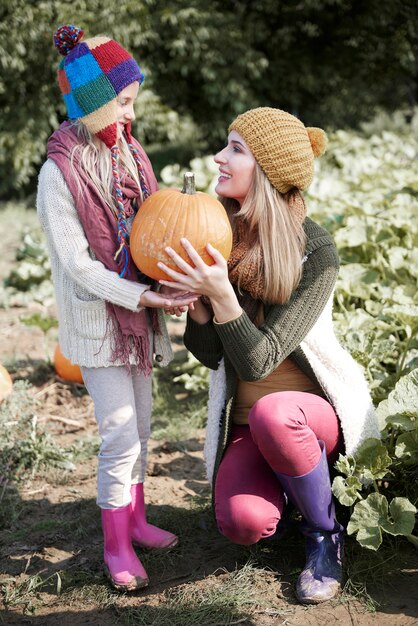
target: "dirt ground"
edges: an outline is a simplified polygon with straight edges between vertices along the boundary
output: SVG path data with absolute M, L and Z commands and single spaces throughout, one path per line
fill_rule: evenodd
M 144 605 L 158 609 L 160 602 L 167 600 L 167 592 L 192 581 L 203 588 L 235 567 L 243 557 L 220 536 L 206 531 L 211 522 L 207 508 L 192 510 L 190 503 L 193 498 L 208 496 L 209 491 L 204 475 L 202 452 L 204 432 L 197 429 L 182 446 L 151 440 L 146 490 L 150 516 L 154 512 L 170 518 L 170 511 L 183 507 L 185 514 L 185 536 L 189 531 L 192 518 L 194 548 L 190 551 L 190 536 L 184 537 L 189 546 L 184 559 L 176 560 L 174 569 L 168 554 L 167 567 L 161 568 L 161 562 L 153 563 L 153 555 L 148 556 L 146 563 L 152 580 L 149 588 L 137 594 L 120 596 L 111 607 L 101 606 L 97 598 L 84 598 L 75 591 L 66 607 L 54 590 L 44 590 L 35 598 L 0 611 L 0 623 L 73 626 L 88 624 L 106 626 L 115 623 L 115 613 L 122 624 L 124 610 Z M 0 531 L 0 582 L 13 580 L 17 586 L 34 573 L 47 577 L 58 571 L 78 571 L 96 579 L 99 588 L 107 589 L 107 583 L 101 572 L 101 539 L 99 514 L 95 504 L 95 458 L 79 461 L 70 478 L 64 480 L 57 469 L 53 486 L 50 472 L 46 478 L 39 476 L 18 487 L 23 510 L 18 535 Z M 368 589 L 370 596 L 380 604 L 377 611 L 371 611 L 364 600 L 356 600 L 353 596 L 315 607 L 302 607 L 296 603 L 292 591 L 294 581 L 293 562 L 274 570 L 256 578 L 257 591 L 266 601 L 266 605 L 243 616 L 239 623 L 258 626 L 285 624 L 289 626 L 348 624 L 363 626 L 407 626 L 418 623 L 417 566 L 413 564 L 411 551 L 400 552 L 396 565 L 396 574 Z M 76 440 L 94 441 L 97 435 L 91 400 L 82 390 L 59 380 L 51 374 L 50 379 L 33 389 L 42 403 L 38 414 L 40 422 L 63 447 Z M 3 355 L 22 364 L 17 375 L 30 377 L 37 362 L 45 358 L 43 336 L 39 329 L 24 326 L 18 321 L 23 309 L 0 310 L 0 339 Z M 60 523 L 64 529 L 68 520 L 78 516 L 79 521 L 76 537 L 60 532 Z M 181 348 L 178 325 L 172 324 L 173 343 Z M 303 556 L 298 547 L 296 567 L 301 565 Z M 225 624 L 231 623 L 225 615 Z
M 330 626 L 336 624 L 362 626 L 410 626 L 418 624 L 418 568 L 414 551 L 402 543 L 391 568 L 386 568 L 384 580 L 374 579 L 366 588 L 377 609 L 352 589 L 337 600 L 317 606 L 304 607 L 298 604 L 293 594 L 293 586 L 303 561 L 302 541 L 289 539 L 287 550 L 282 547 L 277 556 L 274 547 L 247 549 L 234 547 L 215 531 L 208 505 L 210 490 L 205 479 L 202 457 L 204 430 L 195 430 L 185 442 L 151 441 L 146 492 L 149 517 L 178 532 L 181 546 L 163 557 L 154 553 L 140 554 L 151 580 L 149 588 L 131 595 L 110 593 L 108 584 L 102 573 L 102 542 L 99 513 L 95 503 L 96 481 L 96 461 L 94 455 L 77 461 L 75 470 L 69 474 L 56 469 L 18 486 L 19 520 L 13 523 L 14 532 L 0 528 L 0 584 L 9 585 L 8 603 L 0 609 L 0 625 L 71 626 L 128 624 L 173 625 L 167 605 L 193 582 L 196 597 L 226 580 L 228 573 L 245 565 L 248 560 L 262 561 L 265 570 L 254 569 L 253 591 L 258 601 L 236 613 L 202 617 L 202 626 L 219 626 L 238 623 L 250 626 Z M 86 446 L 96 445 L 97 433 L 91 401 L 82 388 L 62 382 L 51 372 L 41 384 L 34 383 L 33 389 L 41 403 L 38 412 L 39 422 L 63 448 L 76 441 Z M 19 363 L 15 378 L 31 378 L 39 363 L 46 358 L 43 334 L 38 328 L 24 326 L 18 319 L 28 308 L 0 309 L 0 360 Z M 51 586 L 19 596 L 10 594 L 36 575 L 51 577 Z M 174 345 L 181 350 L 181 327 L 173 322 L 170 327 Z M 63 595 L 57 594 L 59 577 L 55 573 L 60 571 L 63 587 L 72 575 L 72 591 Z M 146 609 L 147 622 L 140 618 L 140 608 Z M 42 310 L 42 305 L 33 305 L 30 310 Z M 184 626 L 191 622 L 184 612 Z M 177 611 L 175 624 L 180 624 Z M 199 499 L 207 505 L 199 507 Z M 169 527 L 173 519 L 176 527 Z

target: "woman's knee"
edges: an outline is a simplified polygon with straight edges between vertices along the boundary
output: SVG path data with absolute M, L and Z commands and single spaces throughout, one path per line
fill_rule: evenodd
M 263 503 L 258 503 L 250 502 L 247 494 L 231 497 L 227 507 L 215 506 L 216 518 L 218 528 L 220 533 L 227 537 L 231 542 L 242 545 L 251 545 L 257 543 L 260 539 L 268 537 L 274 534 L 280 515 L 277 510 L 265 512 Z
M 279 392 L 265 395 L 255 403 L 250 411 L 248 420 L 252 435 L 270 436 L 273 432 L 275 437 L 279 437 L 281 432 L 287 431 L 295 426 L 300 424 L 303 417 L 299 409 L 293 400 L 291 392 Z

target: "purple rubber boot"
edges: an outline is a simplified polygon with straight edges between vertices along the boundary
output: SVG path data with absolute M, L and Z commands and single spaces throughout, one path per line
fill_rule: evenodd
M 303 516 L 301 530 L 306 538 L 306 561 L 305 566 L 297 581 L 296 594 L 300 602 L 307 604 L 316 604 L 333 598 L 341 590 L 342 572 L 342 557 L 344 529 L 336 520 L 329 473 L 324 442 L 318 441 L 322 451 L 318 465 L 305 475 L 293 477 L 277 473 L 276 474 L 287 496 L 294 504 Z

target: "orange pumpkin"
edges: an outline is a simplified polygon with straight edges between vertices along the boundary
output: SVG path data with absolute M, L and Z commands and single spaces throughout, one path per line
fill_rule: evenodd
M 156 280 L 162 279 L 169 280 L 168 276 L 156 266 L 160 260 L 176 271 L 180 271 L 165 252 L 165 247 L 170 246 L 186 261 L 191 264 L 188 256 L 180 242 L 181 237 L 186 237 L 207 264 L 211 265 L 215 262 L 205 249 L 207 243 L 212 244 L 228 260 L 232 247 L 232 232 L 229 220 L 223 205 L 209 194 L 195 191 L 194 174 L 188 171 L 184 176 L 184 189 L 162 189 L 149 196 L 141 206 L 133 222 L 130 238 L 130 249 L 134 263 L 144 274 Z
M 4 366 L 0 365 L 0 403 L 11 393 L 13 386 L 12 380 L 8 371 Z
M 74 364 L 62 354 L 59 344 L 57 344 L 54 352 L 54 356 L 53 361 L 56 374 L 63 379 L 70 382 L 78 383 L 82 384 L 84 383 L 80 368 L 79 366 Z

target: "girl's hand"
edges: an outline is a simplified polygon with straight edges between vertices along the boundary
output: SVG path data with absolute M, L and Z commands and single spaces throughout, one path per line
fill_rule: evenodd
M 139 300 L 139 307 L 158 308 L 162 308 L 169 311 L 171 309 L 181 311 L 180 313 L 187 310 L 191 306 L 198 300 L 198 295 L 178 290 L 166 295 L 155 291 L 147 290 L 142 293 Z
M 182 273 L 170 268 L 162 262 L 158 262 L 158 267 L 164 271 L 171 279 L 171 281 L 159 280 L 160 284 L 182 290 L 205 295 L 210 298 L 216 298 L 229 291 L 230 287 L 228 276 L 227 264 L 224 258 L 219 251 L 214 248 L 211 244 L 207 244 L 206 249 L 215 262 L 212 266 L 207 265 L 187 239 L 182 238 L 181 243 L 195 267 L 193 267 L 185 261 L 171 248 L 167 247 L 165 251 Z
M 186 292 L 183 290 L 176 289 L 170 286 L 162 285 L 159 293 L 165 295 L 171 299 L 180 298 L 182 299 L 187 298 L 191 298 L 192 300 L 188 306 L 175 306 L 173 302 L 173 306 L 164 309 L 165 313 L 179 317 L 185 312 L 189 310 L 194 310 L 194 302 L 198 299 L 197 295 L 190 292 Z

